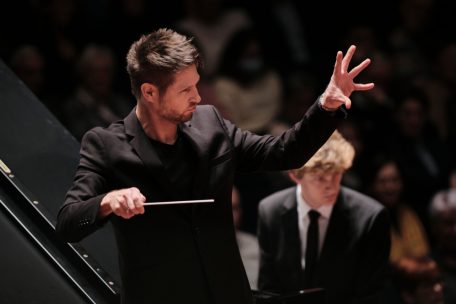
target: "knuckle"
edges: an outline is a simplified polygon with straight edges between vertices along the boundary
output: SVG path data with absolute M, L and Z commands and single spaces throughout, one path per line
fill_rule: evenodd
M 137 195 L 135 194 L 139 193 L 139 189 L 135 187 L 131 187 L 133 188 L 130 188 L 130 193 L 133 195 Z

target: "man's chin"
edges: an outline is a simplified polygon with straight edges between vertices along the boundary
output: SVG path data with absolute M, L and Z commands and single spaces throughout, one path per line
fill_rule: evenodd
M 177 117 L 171 118 L 167 118 L 177 124 L 183 123 L 187 122 L 191 120 L 193 116 L 193 113 L 188 113 L 190 114 L 183 114 Z
M 192 113 L 186 114 L 182 116 L 181 121 L 182 122 L 187 122 L 191 120 L 193 116 L 193 111 Z
M 322 204 L 325 205 L 333 205 L 335 204 L 337 200 L 337 196 L 333 197 L 327 197 L 324 199 Z

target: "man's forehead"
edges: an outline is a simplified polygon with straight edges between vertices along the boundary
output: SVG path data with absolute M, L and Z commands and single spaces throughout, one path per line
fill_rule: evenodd
M 178 72 L 174 74 L 173 81 L 174 86 L 185 88 L 183 87 L 194 85 L 199 82 L 200 78 L 199 72 L 190 70 L 187 67 L 187 70 L 182 71 L 178 71 Z
M 317 176 L 317 175 L 321 176 L 326 175 L 336 174 L 343 173 L 344 170 L 341 168 L 337 168 L 333 167 L 329 168 L 323 168 L 317 167 L 319 168 L 311 168 L 304 171 L 305 174 L 313 175 Z

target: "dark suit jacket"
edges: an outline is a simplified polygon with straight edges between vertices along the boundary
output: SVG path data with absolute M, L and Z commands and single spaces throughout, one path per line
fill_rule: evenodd
M 378 203 L 372 199 L 358 192 L 342 187 L 336 203 L 333 209 L 317 267 L 315 281 L 318 287 L 325 288 L 328 296 L 328 303 L 380 303 L 387 270 L 390 247 L 389 217 L 385 209 Z M 301 265 L 301 249 L 299 233 L 296 192 L 296 187 L 292 187 L 273 194 L 260 202 L 259 213 L 258 235 L 261 253 L 260 268 L 258 283 L 260 290 L 272 291 L 283 294 L 295 293 L 303 288 L 303 271 Z
M 181 134 L 189 140 L 197 156 L 193 196 L 187 199 L 199 199 L 214 198 L 216 203 L 194 205 L 188 213 L 179 206 L 165 206 L 147 207 L 145 214 L 125 220 L 116 216 L 110 216 L 119 249 L 119 259 L 124 303 L 209 303 L 208 295 L 217 304 L 234 304 L 251 303 L 251 293 L 236 243 L 231 210 L 231 190 L 235 171 L 276 170 L 299 167 L 319 148 L 334 130 L 340 117 L 328 114 L 316 104 L 311 107 L 302 120 L 280 137 L 258 136 L 241 130 L 222 118 L 213 106 L 199 106 L 190 121 L 179 126 Z M 145 195 L 148 201 L 159 201 L 174 200 L 176 196 L 173 186 L 164 172 L 164 168 L 153 146 L 141 127 L 133 110 L 124 120 L 113 124 L 107 128 L 94 128 L 84 136 L 81 146 L 81 158 L 73 184 L 58 215 L 57 231 L 66 241 L 77 242 L 100 227 L 106 220 L 96 219 L 100 201 L 107 192 L 117 189 L 136 186 Z

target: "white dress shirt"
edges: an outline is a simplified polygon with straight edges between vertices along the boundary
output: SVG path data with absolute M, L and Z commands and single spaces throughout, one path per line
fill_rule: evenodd
M 296 190 L 297 200 L 298 223 L 301 245 L 301 263 L 303 270 L 305 267 L 305 258 L 307 239 L 307 233 L 310 222 L 308 212 L 313 209 L 306 203 L 302 197 L 301 192 L 301 186 L 297 184 L 297 192 Z M 319 248 L 318 253 L 320 254 L 322 249 L 327 230 L 329 223 L 330 217 L 333 209 L 333 205 L 323 205 L 318 208 L 313 210 L 320 212 L 320 216 L 318 220 L 319 230 Z

